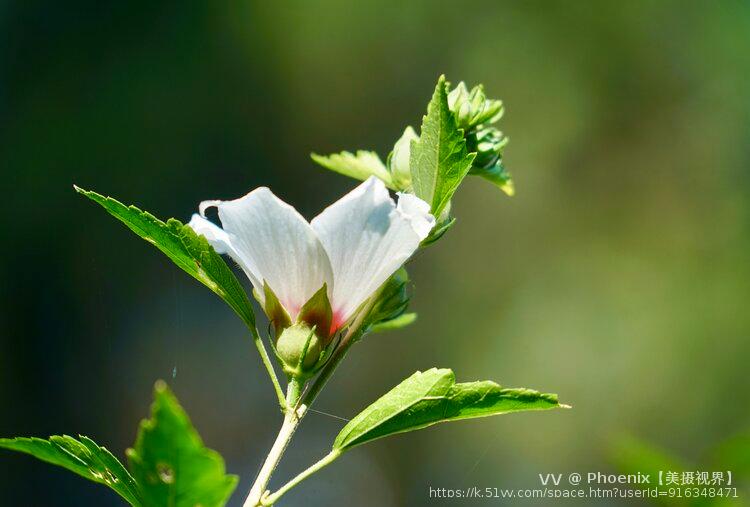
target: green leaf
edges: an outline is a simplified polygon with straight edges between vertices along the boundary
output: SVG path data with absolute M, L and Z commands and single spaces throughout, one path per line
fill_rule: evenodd
M 92 481 L 108 486 L 134 507 L 143 505 L 138 485 L 121 463 L 106 449 L 99 446 L 87 437 L 79 436 L 78 440 L 70 436 L 51 436 L 48 440 L 37 438 L 26 438 L 0 439 L 0 447 L 28 454 L 48 463 L 60 466 L 81 476 Z
M 394 189 L 390 173 L 385 165 L 376 153 L 372 151 L 358 150 L 355 154 L 345 151 L 335 154 L 324 156 L 312 153 L 311 157 L 315 162 L 324 167 L 335 172 L 363 181 L 373 175 L 380 179 L 390 188 Z
M 252 307 L 246 293 L 229 267 L 203 236 L 197 234 L 188 226 L 173 218 L 164 222 L 134 206 L 127 206 L 110 197 L 105 197 L 95 192 L 82 189 L 76 186 L 77 191 L 100 205 L 112 215 L 121 221 L 136 234 L 155 246 L 171 259 L 175 264 L 220 296 L 240 317 L 250 329 L 255 329 L 255 319 Z
M 397 317 L 387 320 L 381 322 L 372 326 L 370 332 L 374 333 L 387 331 L 400 329 L 411 324 L 417 320 L 417 314 L 413 312 L 405 313 Z
M 467 152 L 466 143 L 463 130 L 458 128 L 455 117 L 448 107 L 445 77 L 441 75 L 427 109 L 427 113 L 423 118 L 419 140 L 412 141 L 410 157 L 410 166 L 412 185 L 415 194 L 431 205 L 431 211 L 434 216 L 439 216 L 470 169 L 475 154 Z
M 544 394 L 533 390 L 504 388 L 491 381 L 456 383 L 453 370 L 433 368 L 424 372 L 417 372 L 402 382 L 371 405 L 353 419 L 341 430 L 333 444 L 334 451 L 343 451 L 364 443 L 387 436 L 423 428 L 442 422 L 482 417 L 520 411 L 541 410 L 564 407 L 558 403 L 557 396 L 553 394 Z
M 141 487 L 144 505 L 158 507 L 214 507 L 223 506 L 235 488 L 238 480 L 236 476 L 226 475 L 224 461 L 218 453 L 205 447 L 200 437 L 192 425 L 187 415 L 164 382 L 157 382 L 154 393 L 155 399 L 151 412 L 151 419 L 142 421 L 134 448 L 128 449 L 127 454 L 131 471 Z

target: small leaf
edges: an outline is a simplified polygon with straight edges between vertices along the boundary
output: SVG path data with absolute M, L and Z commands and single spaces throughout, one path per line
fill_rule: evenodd
M 220 296 L 242 319 L 248 327 L 255 328 L 255 319 L 252 307 L 246 293 L 235 276 L 219 254 L 210 246 L 205 238 L 197 234 L 188 226 L 173 218 L 164 222 L 134 206 L 127 206 L 110 197 L 105 197 L 95 192 L 74 187 L 77 191 L 100 205 L 112 215 L 121 221 L 136 234 L 155 246 L 171 259 L 175 264 Z
M 372 326 L 370 332 L 376 333 L 381 332 L 400 329 L 411 324 L 417 320 L 417 314 L 413 312 L 409 313 L 405 313 L 397 317 L 387 320 L 381 322 Z
M 154 394 L 155 399 L 151 412 L 151 419 L 142 421 L 134 448 L 127 451 L 131 471 L 141 487 L 144 505 L 159 507 L 218 507 L 223 506 L 237 485 L 238 477 L 225 474 L 224 460 L 216 451 L 206 448 L 178 401 L 163 382 L 157 382 Z
M 410 157 L 410 166 L 412 185 L 415 194 L 431 205 L 431 213 L 435 216 L 439 216 L 470 169 L 476 153 L 468 153 L 463 130 L 458 128 L 455 117 L 449 109 L 446 88 L 445 77 L 441 75 L 427 109 L 427 113 L 423 118 L 419 140 L 412 141 Z
M 373 175 L 380 179 L 390 188 L 394 189 L 391 176 L 386 166 L 375 152 L 371 151 L 359 150 L 355 154 L 345 151 L 335 154 L 324 156 L 313 153 L 310 157 L 320 165 L 335 172 L 363 181 Z
M 380 398 L 353 419 L 341 430 L 333 445 L 334 450 L 343 451 L 364 443 L 387 436 L 423 428 L 442 422 L 481 417 L 528 410 L 543 410 L 562 407 L 554 394 L 544 394 L 533 390 L 504 388 L 491 381 L 456 383 L 452 370 L 433 368 L 424 372 L 417 372 Z
M 0 439 L 0 447 L 28 454 L 48 463 L 60 466 L 81 476 L 92 481 L 108 486 L 117 493 L 132 506 L 139 506 L 144 505 L 141 500 L 141 494 L 138 486 L 133 478 L 119 461 L 106 449 L 99 446 L 87 437 L 79 436 L 79 440 L 69 436 L 52 436 L 47 440 L 39 438 L 26 438 Z

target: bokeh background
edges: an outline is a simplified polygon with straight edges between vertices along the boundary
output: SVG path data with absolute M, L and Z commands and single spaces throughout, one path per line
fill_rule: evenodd
M 617 471 L 612 443 L 627 433 L 697 464 L 724 440 L 750 428 L 748 365 L 750 357 L 750 99 L 750 4 L 744 1 L 530 2 L 119 2 L 39 0 L 0 3 L 0 162 L 4 181 L 0 291 L 0 435 L 86 434 L 121 456 L 149 408 L 153 381 L 162 377 L 171 384 L 209 446 L 220 451 L 241 483 L 230 505 L 239 506 L 280 423 L 271 389 L 245 328 L 226 305 L 101 210 L 72 191 L 73 182 L 139 205 L 161 216 L 188 219 L 201 199 L 234 197 L 266 184 L 310 218 L 355 183 L 312 164 L 308 153 L 373 148 L 385 157 L 406 124 L 418 125 L 439 73 L 485 87 L 507 105 L 501 127 L 512 139 L 505 156 L 519 192 L 511 199 L 475 177 L 465 181 L 453 203 L 458 225 L 410 265 L 418 323 L 402 331 L 370 336 L 353 350 L 315 407 L 338 417 L 350 417 L 416 369 L 449 365 L 461 380 L 487 379 L 559 393 L 572 411 L 524 414 L 441 426 L 360 447 L 285 497 L 285 505 L 397 506 L 485 504 L 429 499 L 429 487 L 536 488 L 539 473 Z M 122 505 L 107 489 L 25 456 L 4 452 L 0 454 L 0 506 Z M 276 475 L 275 486 L 325 453 L 343 422 L 330 416 L 310 414 Z

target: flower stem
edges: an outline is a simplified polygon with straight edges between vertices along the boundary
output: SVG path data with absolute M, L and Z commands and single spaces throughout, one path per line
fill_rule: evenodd
M 261 498 L 261 506 L 271 506 L 281 498 L 284 494 L 310 476 L 336 460 L 341 454 L 341 452 L 337 450 L 333 450 L 327 455 L 292 479 L 274 493 Z
M 261 357 L 262 362 L 268 373 L 272 383 L 279 402 L 280 407 L 285 411 L 286 403 L 284 394 L 273 366 L 264 344 L 255 326 L 250 328 L 255 345 Z
M 273 473 L 291 440 L 298 425 L 301 419 L 295 409 L 302 391 L 303 383 L 297 379 L 292 379 L 288 386 L 286 398 L 284 402 L 285 414 L 283 422 L 276 439 L 252 487 L 244 504 L 244 507 L 255 507 L 261 505 L 260 500 L 265 491 Z
M 266 489 L 273 473 L 290 442 L 297 427 L 307 412 L 307 408 L 312 404 L 350 348 L 364 332 L 363 327 L 364 321 L 372 308 L 377 296 L 382 290 L 383 285 L 371 298 L 369 303 L 362 309 L 350 327 L 334 355 L 322 370 L 309 390 L 301 399 L 304 383 L 296 378 L 292 378 L 288 386 L 286 398 L 283 402 L 285 414 L 284 421 L 275 441 L 242 507 L 260 507 L 264 505 L 270 505 L 287 491 L 306 478 L 335 460 L 341 453 L 334 451 L 300 474 L 274 494 L 268 496 Z M 267 358 L 262 342 L 260 342 L 261 356 Z M 271 503 L 263 499 L 265 494 L 267 499 L 274 499 Z M 274 372 L 271 379 L 275 379 Z

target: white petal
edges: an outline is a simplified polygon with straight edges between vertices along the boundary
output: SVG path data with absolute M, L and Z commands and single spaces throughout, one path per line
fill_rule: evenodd
M 325 210 L 310 223 L 326 250 L 332 266 L 334 281 L 331 299 L 335 320 L 340 323 L 348 319 L 359 306 L 363 302 L 416 251 L 420 242 L 428 233 L 435 221 L 429 213 L 429 206 L 418 198 L 403 196 L 397 207 L 381 180 L 371 177 Z
M 234 261 L 238 263 L 251 281 L 254 287 L 260 287 L 259 294 L 263 297 L 263 290 L 262 280 L 259 276 L 256 267 L 249 259 L 245 258 L 236 250 L 232 244 L 232 236 L 222 229 L 208 220 L 195 213 L 188 224 L 197 234 L 203 235 L 219 254 L 228 254 Z M 206 207 L 204 204 L 210 201 L 205 201 L 201 206 L 201 211 L 205 211 Z M 211 204 L 212 207 L 217 204 Z
M 430 213 L 430 205 L 420 198 L 412 194 L 406 193 L 398 193 L 399 198 L 397 208 L 405 220 L 409 222 L 416 234 L 420 237 L 420 241 L 426 238 L 435 224 L 435 219 Z
M 229 236 L 225 231 L 208 220 L 195 213 L 187 225 L 193 229 L 198 235 L 203 235 L 219 254 L 231 254 L 232 249 Z
M 257 281 L 250 277 L 257 292 L 262 294 L 264 279 L 292 318 L 296 318 L 299 309 L 326 283 L 331 287 L 333 279 L 330 263 L 323 247 L 309 223 L 291 206 L 278 199 L 268 188 L 261 187 L 236 200 L 210 203 L 217 206 L 223 229 L 229 236 L 231 244 L 237 254 L 256 275 Z

